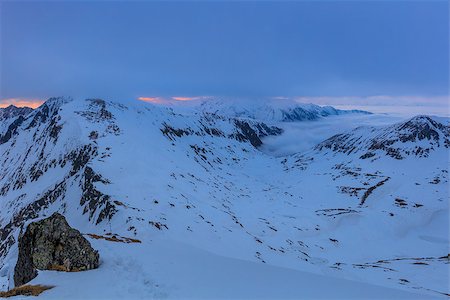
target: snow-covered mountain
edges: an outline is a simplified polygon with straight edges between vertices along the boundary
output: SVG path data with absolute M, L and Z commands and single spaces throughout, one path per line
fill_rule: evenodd
M 13 105 L 11 105 L 5 108 L 0 108 L 0 134 L 4 134 L 9 128 L 9 127 L 14 121 L 16 125 L 17 124 L 21 122 L 24 118 L 24 116 L 28 115 L 32 110 L 31 108 L 25 107 L 20 108 Z M 14 125 L 12 125 L 11 131 L 16 126 Z M 23 118 L 18 118 L 21 117 Z
M 199 107 L 200 111 L 231 117 L 247 118 L 259 120 L 272 123 L 275 122 L 286 122 L 307 121 L 316 120 L 328 116 L 348 114 L 369 114 L 369 112 L 358 110 L 340 110 L 330 106 L 321 106 L 313 104 L 303 103 L 298 103 L 294 101 L 286 99 L 262 99 L 247 101 L 232 99 L 224 99 L 216 98 L 200 102 Z
M 387 155 L 397 159 L 403 159 L 409 156 L 426 157 L 430 155 L 430 152 L 443 148 L 448 149 L 450 146 L 450 127 L 442 124 L 428 116 L 417 116 L 407 121 L 384 128 L 374 128 L 360 127 L 348 133 L 340 134 L 334 136 L 316 146 L 316 150 L 323 150 L 327 149 L 333 152 L 339 152 L 349 154 L 361 154 L 361 159 L 375 159 L 383 157 Z
M 11 105 L 5 108 L 0 108 L 0 120 L 3 121 L 7 119 L 14 118 L 20 116 L 25 116 L 31 112 L 32 110 L 31 108 L 27 107 L 17 107 L 13 105 Z
M 363 291 L 370 291 L 382 297 L 421 297 L 448 294 L 448 149 L 449 127 L 432 118 L 421 116 L 392 126 L 372 128 L 359 128 L 327 140 L 307 152 L 280 158 L 270 156 L 258 151 L 265 137 L 282 134 L 275 121 L 284 120 L 263 115 L 235 115 L 206 109 L 194 114 L 141 102 L 111 102 L 99 99 L 75 100 L 68 98 L 52 98 L 30 113 L 13 119 L 14 127 L 0 134 L 0 288 L 11 287 L 14 268 L 17 257 L 17 239 L 20 232 L 29 222 L 48 216 L 57 211 L 66 216 L 69 224 L 81 231 L 100 252 L 101 264 L 98 270 L 62 274 L 55 271 L 42 271 L 32 282 L 57 286 L 40 297 L 69 297 L 75 290 L 78 297 L 127 297 L 131 298 L 174 297 L 297 297 L 304 295 L 329 297 L 369 297 Z M 140 243 L 127 243 L 128 238 L 137 239 Z M 332 289 L 326 288 L 322 282 L 330 283 Z M 116 243 L 105 238 L 116 236 Z M 370 158 L 364 155 L 370 151 L 374 153 Z M 254 276 L 253 280 L 244 281 L 247 276 Z M 395 148 L 401 157 L 392 154 Z

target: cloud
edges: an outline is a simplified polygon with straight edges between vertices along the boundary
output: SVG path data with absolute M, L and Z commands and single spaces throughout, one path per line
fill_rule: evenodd
M 267 154 L 279 157 L 290 155 L 307 151 L 326 139 L 334 135 L 351 130 L 359 126 L 381 126 L 390 125 L 408 119 L 404 116 L 384 115 L 375 114 L 371 115 L 355 114 L 338 116 L 331 116 L 313 121 L 294 122 L 280 123 L 276 126 L 283 127 L 284 133 L 279 136 L 270 136 L 263 138 L 263 144 L 260 149 Z
M 153 103 L 157 103 L 161 104 L 165 102 L 165 99 L 160 97 L 138 97 L 137 99 L 141 101 Z
M 34 109 L 35 108 L 39 107 L 45 100 L 40 99 L 24 98 L 8 98 L 4 99 L 0 99 L 0 108 L 4 108 L 13 105 L 17 107 L 29 107 Z
M 146 96 L 142 96 L 137 98 L 138 100 L 157 104 L 165 104 L 170 105 L 175 104 L 178 102 L 196 101 L 209 99 L 212 97 L 202 96 L 174 96 L 168 97 L 152 96 L 150 97 Z
M 321 96 L 309 97 L 305 96 L 289 97 L 273 97 L 272 99 L 279 101 L 287 99 L 299 103 L 311 103 L 319 105 L 329 105 L 339 109 L 358 109 L 365 110 L 376 113 L 388 113 L 400 115 L 411 116 L 420 114 L 424 114 L 442 116 L 450 116 L 449 96 L 403 96 L 381 95 L 376 95 L 374 96 Z
M 171 99 L 178 101 L 189 101 L 201 99 L 201 97 L 171 97 Z
M 447 107 L 449 98 L 448 96 L 432 96 L 428 97 L 420 96 L 402 96 L 380 95 L 373 96 L 368 96 L 364 97 L 360 96 L 351 96 L 329 97 L 325 96 L 321 97 L 304 97 L 300 96 L 296 97 L 292 97 L 295 101 L 311 103 L 322 105 L 347 105 L 370 106 L 438 106 Z

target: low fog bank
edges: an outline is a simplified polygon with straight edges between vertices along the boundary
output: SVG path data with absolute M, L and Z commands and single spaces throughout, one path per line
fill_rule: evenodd
M 276 125 L 284 129 L 284 133 L 280 136 L 275 137 L 271 136 L 263 139 L 263 145 L 260 149 L 267 154 L 279 157 L 306 151 L 310 149 L 322 141 L 336 134 L 361 126 L 379 126 L 390 125 L 407 119 L 411 116 L 405 115 L 381 114 L 362 115 L 364 114 L 349 114 L 351 115 L 332 116 L 313 121 L 282 123 Z
M 369 111 L 373 113 L 383 114 L 387 114 L 395 116 L 412 117 L 418 115 L 428 115 L 444 117 L 450 117 L 450 107 L 447 105 L 419 105 L 415 106 L 411 105 L 334 105 L 335 108 L 340 109 L 346 110 L 351 109 L 357 109 L 362 110 Z

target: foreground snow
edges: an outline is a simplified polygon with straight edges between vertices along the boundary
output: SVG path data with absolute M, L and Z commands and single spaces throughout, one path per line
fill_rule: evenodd
M 222 298 L 227 299 L 328 299 L 332 298 L 351 299 L 432 299 L 432 296 L 392 289 L 359 282 L 346 280 L 263 264 L 220 256 L 183 243 L 164 239 L 156 239 L 140 244 L 126 244 L 92 240 L 94 247 L 98 248 L 103 255 L 103 262 L 98 270 L 79 273 L 65 273 L 49 271 L 41 272 L 32 284 L 56 285 L 57 286 L 41 295 L 39 299 L 146 299 L 150 298 L 183 299 L 189 298 L 200 299 Z

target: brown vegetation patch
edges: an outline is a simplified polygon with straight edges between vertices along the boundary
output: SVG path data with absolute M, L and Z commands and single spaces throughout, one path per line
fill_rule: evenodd
M 126 237 L 122 237 L 118 235 L 109 233 L 108 232 L 105 236 L 94 234 L 85 234 L 94 239 L 103 239 L 107 241 L 115 242 L 130 243 L 141 243 L 141 241 L 140 240 Z
M 52 265 L 48 266 L 47 270 L 57 271 L 66 272 L 79 272 L 84 271 L 87 269 L 85 268 L 76 268 L 74 267 L 70 268 L 70 266 L 66 265 Z
M 48 268 L 48 270 L 57 271 L 61 271 L 68 272 L 69 270 L 63 265 L 50 265 Z
M 55 286 L 37 285 L 21 285 L 23 286 L 16 287 L 8 291 L 4 292 L 0 292 L 0 297 L 5 298 L 21 295 L 26 296 L 37 296 L 41 294 L 41 293 L 54 287 Z

